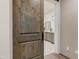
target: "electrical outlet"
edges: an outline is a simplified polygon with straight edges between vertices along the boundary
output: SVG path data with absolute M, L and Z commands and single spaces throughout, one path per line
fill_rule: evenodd
M 75 54 L 78 54 L 78 50 L 77 51 L 76 49 Z
M 70 49 L 70 47 L 67 47 L 66 50 L 69 51 Z

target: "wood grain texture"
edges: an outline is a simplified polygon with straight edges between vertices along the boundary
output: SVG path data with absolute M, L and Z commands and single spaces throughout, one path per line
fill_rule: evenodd
M 21 7 L 22 5 L 21 12 L 22 16 L 21 14 L 21 21 L 20 19 L 21 23 L 20 21 L 21 25 L 20 23 L 21 27 L 20 26 L 21 31 L 19 32 L 23 33 L 27 32 L 25 33 L 30 32 L 40 32 L 40 19 L 41 21 L 40 14 L 41 16 L 40 12 L 41 14 L 40 9 L 40 0 L 23 0 L 22 4 Z
M 41 46 L 40 45 L 40 41 L 33 41 L 29 42 L 19 43 L 19 47 L 20 45 L 18 52 L 21 53 L 17 55 L 19 55 L 18 58 L 25 59 L 23 58 L 28 59 L 30 59 L 40 56 L 40 50 Z
M 43 29 L 43 19 L 42 15 L 44 14 L 42 14 L 43 10 L 41 6 L 43 4 L 41 2 L 44 0 L 13 0 L 13 59 L 44 59 L 43 56 L 43 35 L 42 37 Z

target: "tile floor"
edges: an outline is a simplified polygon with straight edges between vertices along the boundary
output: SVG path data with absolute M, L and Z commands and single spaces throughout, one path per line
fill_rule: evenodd
M 56 48 L 55 44 L 51 44 L 50 42 L 46 41 L 44 41 L 44 59 L 67 59 L 62 56 L 56 54 Z
M 52 54 L 50 53 L 55 53 L 56 52 L 56 48 L 55 44 L 50 43 L 52 42 L 44 41 L 44 56 L 47 55 Z
M 52 53 L 50 54 L 45 56 L 44 59 L 66 59 L 66 58 L 60 55 L 57 55 L 56 53 Z

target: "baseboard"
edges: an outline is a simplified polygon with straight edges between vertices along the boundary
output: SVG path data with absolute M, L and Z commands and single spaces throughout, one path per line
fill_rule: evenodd
M 66 58 L 66 59 L 70 59 L 70 58 L 66 56 L 61 53 L 58 54 L 60 55 Z

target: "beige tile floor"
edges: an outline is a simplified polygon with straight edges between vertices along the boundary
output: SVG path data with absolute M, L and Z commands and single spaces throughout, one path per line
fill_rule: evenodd
M 62 56 L 58 55 L 54 53 L 52 53 L 50 54 L 45 56 L 44 59 L 67 59 Z

